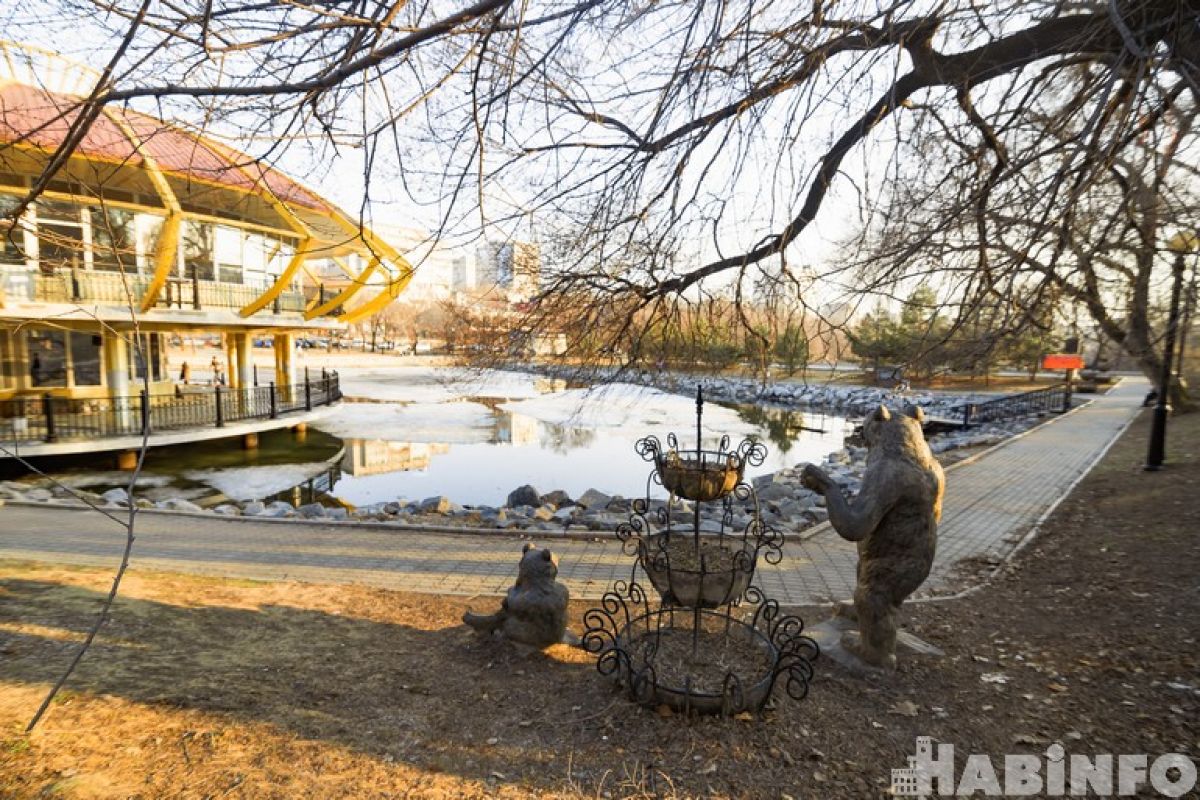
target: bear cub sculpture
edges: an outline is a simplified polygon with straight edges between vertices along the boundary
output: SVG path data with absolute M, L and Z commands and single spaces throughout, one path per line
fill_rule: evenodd
M 860 631 L 848 631 L 841 642 L 846 649 L 872 666 L 894 668 L 899 607 L 926 579 L 933 563 L 944 490 L 944 473 L 925 440 L 922 429 L 924 415 L 920 408 L 911 407 L 903 414 L 894 414 L 882 405 L 865 420 L 863 432 L 869 451 L 859 494 L 849 503 L 836 483 L 822 469 L 808 464 L 801 475 L 805 486 L 824 495 L 831 524 L 840 536 L 856 543 L 858 552 L 857 583 L 852 606 L 839 608 L 839 612 L 856 620 Z
M 464 623 L 482 633 L 491 634 L 497 631 L 512 641 L 543 648 L 562 642 L 573 643 L 577 640 L 566 631 L 569 591 L 565 585 L 557 581 L 558 560 L 549 549 L 536 549 L 532 543 L 526 543 L 523 549 L 516 582 L 508 591 L 499 611 L 490 615 L 482 615 L 466 612 L 463 618 Z

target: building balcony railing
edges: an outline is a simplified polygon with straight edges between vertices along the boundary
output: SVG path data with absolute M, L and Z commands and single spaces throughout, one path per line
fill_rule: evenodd
M 68 270 L 45 273 L 21 267 L 4 267 L 0 272 L 0 287 L 6 297 L 46 303 L 93 303 L 126 307 L 139 304 L 150 282 L 149 278 L 138 275 L 125 275 L 115 272 Z M 157 299 L 155 307 L 199 310 L 210 309 L 240 309 L 257 299 L 266 290 L 247 285 L 217 281 L 174 277 L 169 279 Z M 302 293 L 286 291 L 278 296 L 269 308 L 273 313 L 302 313 L 306 308 L 306 299 Z
M 149 435 L 166 432 L 225 427 L 228 423 L 278 418 L 332 404 L 342 398 L 337 372 L 323 371 L 320 378 L 290 385 L 271 384 L 240 389 L 229 389 L 219 386 L 177 394 L 153 395 L 143 391 L 140 395 L 97 399 L 75 399 L 44 395 L 0 401 L 0 441 L 15 445 L 34 442 L 52 443 L 64 441 Z

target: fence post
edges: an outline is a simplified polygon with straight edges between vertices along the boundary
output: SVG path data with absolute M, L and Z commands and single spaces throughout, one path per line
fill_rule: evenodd
M 259 384 L 258 375 L 258 367 L 256 363 L 253 366 L 253 384 L 256 388 Z
M 50 443 L 57 441 L 53 402 L 53 396 L 49 393 L 45 393 L 43 397 L 43 411 L 46 423 L 46 429 L 45 442 Z
M 277 405 L 276 386 L 273 381 L 269 383 L 269 415 L 271 419 L 277 418 Z
M 312 390 L 311 383 L 308 376 L 306 367 L 304 387 L 305 393 L 305 405 L 306 411 L 312 411 L 313 406 L 312 399 Z
M 961 428 L 967 428 L 970 422 L 971 414 L 971 403 L 964 403 L 963 407 Z
M 193 264 L 192 273 L 193 309 L 196 310 L 201 310 L 201 301 L 199 287 L 198 268 Z
M 140 391 L 141 409 L 141 431 L 142 435 L 148 435 L 150 431 L 150 417 L 149 394 L 145 388 Z
M 222 403 L 221 387 L 218 383 L 214 388 L 215 404 L 215 415 L 216 421 L 215 425 L 217 428 L 224 427 L 224 421 Z

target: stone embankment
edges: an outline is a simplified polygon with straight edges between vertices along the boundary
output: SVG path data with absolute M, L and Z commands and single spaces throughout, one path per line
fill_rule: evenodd
M 182 512 L 204 512 L 230 516 L 303 519 L 345 523 L 370 522 L 406 527 L 447 527 L 507 531 L 598 533 L 614 531 L 631 513 L 634 500 L 590 489 L 574 499 L 561 489 L 542 493 L 532 486 L 515 487 L 504 506 L 463 506 L 442 495 L 418 500 L 400 499 L 353 508 L 312 503 L 297 507 L 285 501 L 225 503 L 207 509 L 181 497 L 155 501 L 134 496 L 133 501 L 138 508 Z M 752 480 L 764 521 L 786 533 L 798 532 L 827 519 L 823 498 L 800 485 L 802 463 Z M 128 508 L 131 499 L 124 488 L 114 488 L 99 494 L 58 486 L 43 480 L 33 483 L 21 481 L 0 481 L 0 500 L 77 505 L 84 502 L 110 510 Z M 997 443 L 1038 423 L 1038 417 L 1031 417 L 939 434 L 929 439 L 935 453 L 946 454 Z M 866 447 L 848 446 L 826 456 L 822 467 L 849 493 L 857 492 L 865 466 Z M 720 531 L 724 509 L 717 502 L 701 506 L 701 531 Z M 694 508 L 686 501 L 677 500 L 669 512 L 674 524 L 691 526 Z M 750 520 L 748 504 L 734 506 L 730 528 L 741 531 Z M 877 404 L 879 400 L 848 397 L 845 402 Z M 657 515 L 665 500 L 652 501 L 651 512 Z
M 918 390 L 899 391 L 885 388 L 790 380 L 775 381 L 764 387 L 755 379 L 732 376 L 701 376 L 665 371 L 625 370 L 600 367 L 588 373 L 589 380 L 598 385 L 615 381 L 651 387 L 665 391 L 694 397 L 696 386 L 701 386 L 706 400 L 742 403 L 754 403 L 793 408 L 813 409 L 840 416 L 860 417 L 882 404 L 894 408 L 901 408 L 907 404 L 920 406 L 928 417 L 951 420 L 961 420 L 963 404 L 995 399 L 996 394 L 945 392 Z M 575 369 L 550 365 L 532 365 L 513 368 L 568 380 L 577 377 Z

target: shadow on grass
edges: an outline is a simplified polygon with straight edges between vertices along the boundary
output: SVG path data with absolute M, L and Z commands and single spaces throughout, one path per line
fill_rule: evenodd
M 546 734 L 557 724 L 574 725 L 578 709 L 608 705 L 613 689 L 595 675 L 594 663 L 584 652 L 561 645 L 542 652 L 483 637 L 455 623 L 460 604 L 418 619 L 424 630 L 391 619 L 411 618 L 414 608 L 388 608 L 395 595 L 372 590 L 369 618 L 285 605 L 254 606 L 184 605 L 127 597 L 118 598 L 112 617 L 67 686 L 76 695 L 112 695 L 160 709 L 187 709 L 226 715 L 236 720 L 265 723 L 300 738 L 331 742 L 366 754 L 428 770 L 483 780 L 497 772 L 520 780 L 514 763 L 554 741 Z M 45 580 L 10 578 L 0 581 L 0 681 L 46 686 L 56 678 L 103 600 L 102 592 Z M 197 600 L 202 588 L 181 593 Z M 474 603 L 480 610 L 491 600 Z

